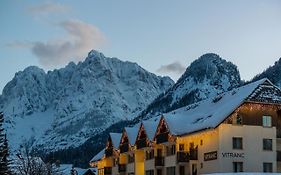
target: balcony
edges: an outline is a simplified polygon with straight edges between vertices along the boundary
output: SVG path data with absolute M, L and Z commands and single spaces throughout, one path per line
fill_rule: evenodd
M 112 168 L 110 167 L 104 167 L 104 175 L 111 175 L 112 173 Z
M 190 159 L 191 160 L 198 160 L 198 148 L 194 148 L 190 149 L 190 157 L 189 155 Z
M 113 148 L 107 148 L 105 151 L 105 155 L 106 157 L 110 157 L 113 156 Z
M 127 143 L 123 143 L 125 144 L 120 145 L 120 153 L 124 153 L 129 151 L 129 144 Z
M 126 165 L 124 164 L 119 164 L 118 167 L 118 172 L 121 173 L 125 173 L 126 171 Z
M 189 152 L 185 152 L 181 151 L 182 152 L 177 152 L 177 163 L 188 163 L 190 159 L 190 157 L 188 153 Z
M 168 134 L 169 136 L 168 132 L 163 133 L 159 134 L 156 136 L 156 143 L 158 144 L 166 142 L 168 142 Z
M 164 166 L 164 157 L 155 157 L 155 167 Z
M 147 140 L 146 138 L 138 140 L 137 139 L 136 146 L 137 144 L 137 149 L 139 149 L 143 148 L 148 147 Z

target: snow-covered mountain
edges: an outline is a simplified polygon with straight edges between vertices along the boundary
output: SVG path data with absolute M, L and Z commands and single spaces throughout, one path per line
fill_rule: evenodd
M 92 136 L 102 131 L 111 125 L 121 120 L 127 120 L 135 117 L 156 97 L 168 89 L 174 83 L 169 77 L 160 77 L 146 71 L 135 63 L 121 61 L 116 58 L 107 58 L 102 53 L 92 50 L 88 55 L 85 61 L 77 63 L 70 63 L 64 68 L 52 71 L 46 73 L 41 69 L 37 67 L 28 67 L 23 71 L 16 73 L 15 77 L 6 85 L 0 98 L 0 110 L 4 111 L 7 130 L 12 147 L 16 147 L 25 139 L 34 139 L 36 145 L 42 149 L 49 150 L 63 149 L 67 147 L 76 147 Z
M 242 84 L 240 77 L 240 74 L 236 66 L 230 62 L 228 62 L 216 54 L 209 53 L 203 55 L 193 62 L 191 64 L 186 70 L 179 80 L 168 90 L 164 93 L 160 94 L 153 102 L 149 104 L 147 108 L 142 111 L 137 117 L 130 121 L 121 121 L 112 125 L 104 131 L 92 137 L 82 145 L 75 149 L 64 150 L 63 152 L 56 152 L 52 155 L 66 163 L 70 163 L 68 161 L 83 161 L 80 163 L 86 165 L 90 158 L 102 149 L 109 132 L 121 132 L 124 127 L 136 124 L 143 120 L 145 120 L 157 116 L 162 113 L 166 113 L 179 108 L 219 94 L 223 92 L 239 86 Z M 79 160 L 75 158 L 75 155 L 79 155 Z
M 186 70 L 179 80 L 166 92 L 162 94 L 149 105 L 136 120 L 141 120 L 145 119 L 150 118 L 151 115 L 157 115 L 161 113 L 167 112 L 210 97 L 215 96 L 221 93 L 241 85 L 241 81 L 240 74 L 238 68 L 234 64 L 223 59 L 218 55 L 213 53 L 209 53 L 203 55 L 193 62 L 191 64 Z

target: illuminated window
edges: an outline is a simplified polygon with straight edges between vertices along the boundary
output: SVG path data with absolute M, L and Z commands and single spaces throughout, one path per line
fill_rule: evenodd
M 263 139 L 263 150 L 265 150 L 272 151 L 272 139 Z
M 232 138 L 233 144 L 233 149 L 243 149 L 243 142 L 241 137 L 234 137 Z
M 271 116 L 263 116 L 262 119 L 262 123 L 264 127 L 271 127 L 272 125 L 272 120 Z

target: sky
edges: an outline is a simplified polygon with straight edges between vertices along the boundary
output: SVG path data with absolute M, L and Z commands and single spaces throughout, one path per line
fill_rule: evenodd
M 242 79 L 248 80 L 271 65 L 281 57 L 281 0 L 238 0 L 234 1 L 216 0 L 211 1 L 201 0 L 190 1 L 186 0 L 169 1 L 165 0 L 143 0 L 139 1 L 125 0 L 85 0 L 81 1 L 73 0 L 42 1 L 36 0 L 0 0 L 0 19 L 1 23 L 0 36 L 0 94 L 5 85 L 14 77 L 15 73 L 33 65 L 41 67 L 46 71 L 63 67 L 70 61 L 78 62 L 84 60 L 90 50 L 94 49 L 102 52 L 105 56 L 118 58 L 125 61 L 135 62 L 147 70 L 158 75 L 167 75 L 177 80 L 190 63 L 205 53 L 217 53 L 223 58 L 236 64 L 239 68 Z

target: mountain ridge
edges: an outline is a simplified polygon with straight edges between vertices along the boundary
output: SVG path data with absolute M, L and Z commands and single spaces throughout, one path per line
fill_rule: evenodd
M 163 92 L 174 83 L 170 78 L 157 76 L 147 71 L 135 63 L 125 62 L 118 59 L 105 57 L 101 52 L 91 50 L 85 60 L 76 64 L 71 62 L 63 68 L 47 72 L 35 66 L 31 66 L 17 73 L 13 79 L 4 87 L 2 95 L 0 97 L 1 110 L 3 110 L 6 117 L 5 120 L 9 138 L 11 138 L 13 145 L 19 145 L 21 141 L 26 139 L 35 138 L 34 144 L 47 150 L 62 149 L 68 147 L 80 145 L 92 135 L 101 131 L 112 124 L 122 119 L 126 120 L 134 117 L 149 103 L 159 94 Z M 25 130 L 25 134 L 18 131 Z M 39 120 L 37 124 L 35 120 Z M 39 123 L 43 121 L 46 123 Z

